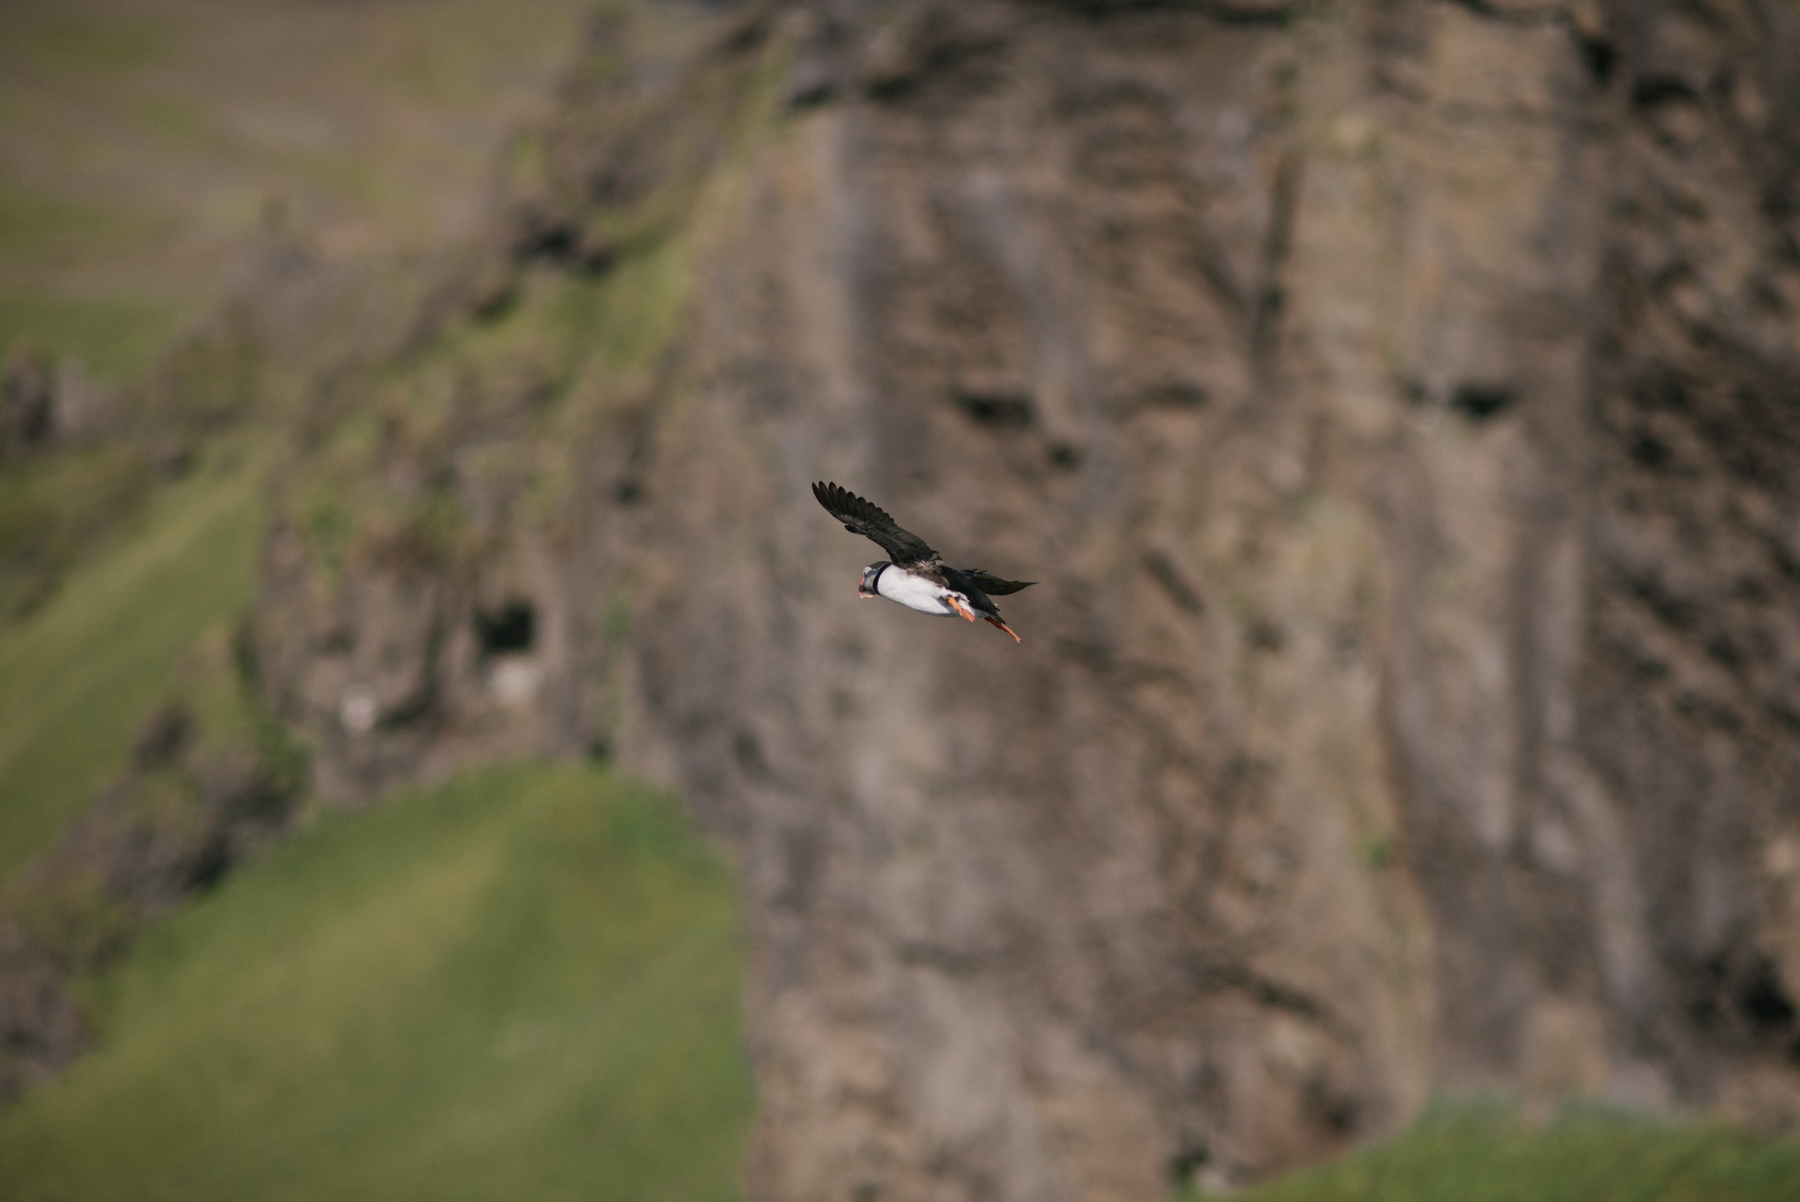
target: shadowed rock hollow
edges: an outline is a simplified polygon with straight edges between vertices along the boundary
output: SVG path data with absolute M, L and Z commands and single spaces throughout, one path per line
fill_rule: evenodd
M 380 414 L 302 468 L 270 547 L 258 639 L 271 700 L 315 741 L 319 783 L 344 799 L 490 754 L 603 746 L 632 768 L 677 785 L 738 852 L 753 962 L 746 1012 L 761 1109 L 747 1180 L 757 1199 L 1156 1199 L 1179 1177 L 1245 1182 L 1397 1129 L 1432 1092 L 1492 1089 L 1714 1110 L 1776 1129 L 1800 1129 L 1800 319 L 1800 15 L 1779 3 L 926 3 L 843 0 L 740 12 L 661 70 L 636 67 L 629 18 L 600 23 L 545 143 L 543 178 L 523 185 L 433 351 L 399 365 L 417 387 L 339 381 L 330 412 Z M 1043 582 L 1004 606 L 1023 639 L 854 602 L 853 575 L 878 554 L 820 513 L 806 486 L 823 478 L 867 494 L 955 561 Z M 331 470 L 385 500 L 353 529 L 328 522 Z M 514 337 L 542 314 L 573 341 Z

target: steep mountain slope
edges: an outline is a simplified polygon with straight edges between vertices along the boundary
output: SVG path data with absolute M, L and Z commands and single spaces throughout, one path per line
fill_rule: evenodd
M 1791 700 L 1800 666 L 1800 546 L 1792 520 L 1800 408 L 1794 20 L 1782 5 L 1102 4 L 825 1 L 754 9 L 679 70 L 646 70 L 629 52 L 629 19 L 601 28 L 545 144 L 543 182 L 523 191 L 446 332 L 383 381 L 348 388 L 270 543 L 258 635 L 273 705 L 314 739 L 321 786 L 346 800 L 500 751 L 605 745 L 627 765 L 678 785 L 740 852 L 752 948 L 749 1018 L 761 1107 L 749 1181 L 758 1198 L 1149 1198 L 1176 1172 L 1242 1182 L 1396 1129 L 1432 1091 L 1495 1088 L 1707 1109 L 1788 1131 L 1800 1126 L 1800 824 Z M 826 477 L 870 495 L 955 559 L 1044 582 L 1006 607 L 1024 641 L 851 602 L 850 573 L 874 556 L 816 510 L 806 484 Z

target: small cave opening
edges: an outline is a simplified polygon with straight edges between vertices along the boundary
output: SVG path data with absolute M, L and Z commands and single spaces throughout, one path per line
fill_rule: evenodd
M 1631 104 L 1639 110 L 1650 110 L 1670 103 L 1697 102 L 1699 98 L 1695 90 L 1685 79 L 1673 74 L 1654 74 L 1643 76 L 1634 81 L 1631 93 Z
M 611 247 L 591 243 L 578 228 L 567 222 L 537 217 L 527 221 L 526 227 L 511 247 L 512 260 L 519 265 L 544 262 L 581 276 L 598 276 L 610 269 L 617 256 Z M 505 290 L 495 298 L 499 302 L 487 319 L 497 320 L 508 312 L 516 298 L 516 290 Z
M 987 391 L 957 390 L 954 395 L 955 402 L 975 424 L 995 428 L 1023 428 L 1030 425 L 1034 418 L 1034 408 L 1029 396 Z
M 535 642 L 536 624 L 535 609 L 530 602 L 513 598 L 495 610 L 476 609 L 473 616 L 474 627 L 482 656 L 526 653 L 532 650 Z
M 1691 978 L 1693 992 L 1687 1007 L 1690 1020 L 1701 1030 L 1730 1044 L 1778 1048 L 1793 1060 L 1800 1061 L 1800 1010 L 1786 990 L 1777 965 L 1766 955 L 1722 952 L 1703 961 Z
M 1577 46 L 1582 60 L 1596 86 L 1605 87 L 1611 80 L 1618 61 L 1618 51 L 1615 45 L 1604 38 L 1577 35 Z
M 1145 390 L 1138 398 L 1139 406 L 1147 408 L 1177 410 L 1198 410 L 1207 404 L 1209 397 L 1206 389 L 1199 385 L 1185 381 L 1170 381 Z
M 1512 406 L 1516 398 L 1512 389 L 1502 384 L 1469 382 L 1458 386 L 1453 392 L 1450 399 L 1450 407 L 1478 423 L 1487 421 L 1499 415 Z
M 1754 959 L 1738 983 L 1735 999 L 1739 1013 L 1758 1036 L 1788 1037 L 1794 1033 L 1797 1015 L 1795 1004 L 1784 991 L 1779 971 L 1771 959 L 1760 956 Z

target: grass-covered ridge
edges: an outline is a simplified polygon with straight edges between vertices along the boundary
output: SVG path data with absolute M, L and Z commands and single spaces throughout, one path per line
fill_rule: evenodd
M 1722 1125 L 1683 1123 L 1603 1109 L 1574 1107 L 1544 1125 L 1529 1123 L 1516 1110 L 1501 1103 L 1462 1103 L 1438 1106 L 1405 1135 L 1332 1164 L 1297 1173 L 1233 1197 L 1237 1202 L 1792 1202 L 1800 1197 L 1800 1143 L 1762 1139 Z
M 134 731 L 165 691 L 178 656 L 205 630 L 246 613 L 253 597 L 257 547 L 262 531 L 260 456 L 237 453 L 209 455 L 186 479 L 155 494 L 138 514 L 118 518 L 127 527 L 107 550 L 70 574 L 52 601 L 22 622 L 0 628 L 0 804 L 0 881 L 44 847 L 122 766 Z
M 148 937 L 96 990 L 102 1040 L 67 1076 L 0 1118 L 0 1195 L 14 1200 L 416 1198 L 710 1199 L 735 1197 L 738 1153 L 750 1111 L 749 1084 L 737 1037 L 738 939 L 726 866 L 687 826 L 676 803 L 593 768 L 518 766 L 482 771 L 358 814 L 333 813 Z

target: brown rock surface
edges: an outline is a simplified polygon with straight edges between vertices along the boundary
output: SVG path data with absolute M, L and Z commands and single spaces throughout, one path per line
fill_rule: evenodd
M 274 538 L 260 641 L 277 707 L 316 734 L 320 781 L 343 797 L 482 755 L 604 742 L 629 766 L 677 784 L 739 851 L 754 967 L 746 1009 L 762 1107 L 748 1181 L 759 1199 L 1153 1199 L 1196 1166 L 1209 1182 L 1247 1181 L 1397 1128 L 1433 1090 L 1491 1089 L 1714 1109 L 1775 1128 L 1800 1128 L 1800 523 L 1799 15 L 1782 4 L 1062 4 L 973 2 L 800 4 L 750 13 L 685 70 L 622 82 L 609 32 L 558 128 L 548 183 L 518 218 L 513 276 L 612 271 L 642 237 L 679 237 L 688 274 L 682 317 L 652 369 L 623 375 L 571 435 L 493 383 L 423 466 L 470 518 L 455 554 L 409 556 L 376 539 L 331 572 L 290 525 Z M 851 574 L 878 555 L 819 513 L 806 485 L 826 477 L 868 494 L 956 561 L 1043 582 L 1004 606 L 1023 639 L 854 602 Z M 575 480 L 554 505 L 528 505 L 456 456 L 497 445 L 552 447 Z M 537 686 L 506 698 L 480 639 L 513 599 L 538 615 Z

